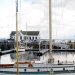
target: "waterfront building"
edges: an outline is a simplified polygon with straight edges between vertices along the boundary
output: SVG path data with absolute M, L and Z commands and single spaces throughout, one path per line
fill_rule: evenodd
M 56 42 L 52 41 L 52 49 L 70 49 L 70 46 L 64 43 L 58 42 Z M 45 39 L 41 41 L 40 45 L 41 49 L 49 49 L 49 40 L 45 40 Z
M 22 30 L 18 32 L 18 40 L 19 46 L 26 45 L 24 44 L 30 43 L 34 41 L 39 41 L 40 37 L 39 36 L 39 31 L 22 31 Z M 16 40 L 16 31 L 12 31 L 10 35 L 10 39 L 14 39 L 15 42 Z
M 0 39 L 0 47 L 1 51 L 13 49 L 14 47 L 14 40 L 10 39 Z

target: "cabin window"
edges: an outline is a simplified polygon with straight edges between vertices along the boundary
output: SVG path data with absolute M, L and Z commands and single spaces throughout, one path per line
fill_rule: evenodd
M 36 38 L 37 40 L 37 37 Z
M 27 39 L 29 38 L 27 37 L 26 37 Z
M 20 36 L 20 39 L 22 39 L 22 36 Z
M 26 36 L 24 38 L 26 41 Z
M 34 41 L 34 36 L 33 39 Z
M 31 41 L 31 36 L 30 39 Z

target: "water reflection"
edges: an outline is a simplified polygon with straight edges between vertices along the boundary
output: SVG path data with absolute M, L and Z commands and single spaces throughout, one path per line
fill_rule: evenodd
M 69 63 L 70 64 L 71 62 L 71 64 L 75 62 L 74 58 L 75 60 L 75 52 L 55 52 L 52 54 L 54 58 L 54 63 L 57 64 L 59 59 L 60 62 L 66 63 L 64 64 Z M 42 56 L 40 59 L 41 62 L 47 62 L 48 57 L 49 59 L 49 54 L 47 52 L 47 55 Z
M 54 63 L 57 64 L 59 59 L 60 62 L 67 63 L 74 63 L 75 62 L 74 58 L 75 60 L 75 52 L 55 52 L 52 54 L 54 58 Z M 12 54 L 7 54 L 0 57 L 0 63 L 3 64 L 12 63 L 16 62 L 16 53 L 10 53 Z M 18 60 L 20 61 L 33 60 L 29 58 L 31 58 L 31 56 L 27 54 L 24 53 L 26 52 L 20 52 L 19 55 Z M 40 57 L 40 62 L 39 60 L 35 62 L 37 62 L 37 63 L 41 62 L 42 63 L 46 63 L 49 57 L 49 53 L 46 54 Z
M 10 55 L 11 54 L 9 54 L 1 56 L 0 63 L 3 64 L 7 64 L 10 63 L 8 64 L 14 63 L 11 58 Z

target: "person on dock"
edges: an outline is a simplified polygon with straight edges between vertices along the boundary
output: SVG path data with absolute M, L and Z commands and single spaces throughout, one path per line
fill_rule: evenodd
M 26 72 L 26 68 L 24 71 Z
M 58 66 L 60 62 L 59 61 L 58 59 Z
M 40 71 L 38 68 L 38 73 Z

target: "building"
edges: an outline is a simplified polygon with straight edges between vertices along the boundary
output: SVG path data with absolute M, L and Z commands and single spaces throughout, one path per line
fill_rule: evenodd
M 18 32 L 18 42 L 20 46 L 23 45 L 27 44 L 25 43 L 30 43 L 34 41 L 39 41 L 40 37 L 39 36 L 39 31 L 22 31 L 22 30 Z M 16 31 L 12 31 L 10 35 L 10 39 L 14 39 L 15 43 L 16 41 Z
M 14 41 L 11 39 L 0 39 L 0 47 L 1 51 L 13 49 L 14 47 Z
M 52 49 L 70 49 L 70 46 L 64 43 L 58 42 L 56 42 L 52 41 Z M 40 45 L 41 49 L 49 49 L 49 40 L 42 40 Z

